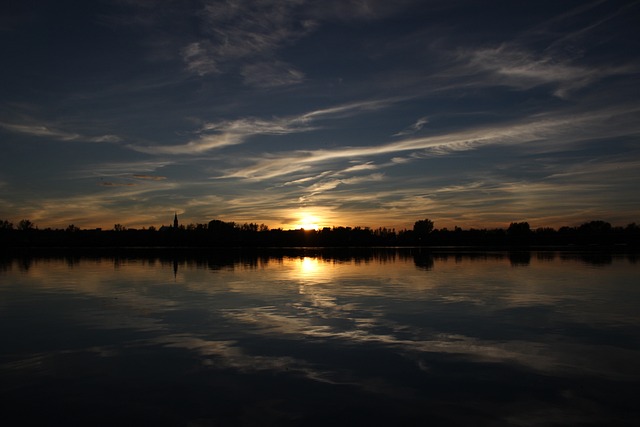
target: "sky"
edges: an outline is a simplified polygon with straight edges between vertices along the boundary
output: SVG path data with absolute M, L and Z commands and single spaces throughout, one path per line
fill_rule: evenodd
M 431 218 L 437 227 L 505 227 L 515 221 L 528 221 L 532 227 L 557 227 L 601 219 L 622 226 L 640 219 L 640 1 L 308 0 L 116 0 L 70 1 L 26 0 L 5 2 L 0 18 L 0 218 L 15 223 L 28 218 L 40 228 L 111 228 L 117 223 L 130 228 L 170 225 L 176 212 L 182 224 L 207 222 L 213 220 L 260 223 L 282 229 L 345 226 L 411 228 L 416 220 Z

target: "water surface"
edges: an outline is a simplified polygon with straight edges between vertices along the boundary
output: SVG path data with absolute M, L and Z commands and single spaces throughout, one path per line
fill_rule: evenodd
M 155 254 L 98 257 L 9 258 L 0 262 L 0 397 L 5 418 L 50 425 L 363 425 L 371 422 L 398 425 L 640 425 L 640 409 L 636 409 L 640 377 L 640 266 L 635 257 L 547 252 L 529 253 L 432 253 L 410 249 L 332 252 L 307 250 L 252 253 Z

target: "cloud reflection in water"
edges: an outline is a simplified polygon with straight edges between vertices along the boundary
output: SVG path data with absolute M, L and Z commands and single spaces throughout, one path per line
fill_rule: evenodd
M 29 390 L 19 383 L 25 378 L 42 387 L 52 376 L 72 381 L 108 374 L 113 381 L 123 381 L 134 371 L 148 387 L 179 381 L 196 381 L 205 388 L 224 380 L 222 390 L 271 384 L 287 402 L 316 395 L 322 387 L 332 387 L 333 403 L 344 400 L 355 407 L 376 406 L 386 398 L 394 402 L 385 413 L 390 416 L 400 407 L 409 420 L 429 413 L 453 424 L 464 424 L 457 414 L 442 410 L 442 405 L 472 412 L 483 406 L 479 424 L 523 422 L 525 415 L 534 421 L 544 409 L 562 422 L 601 421 L 609 419 L 616 405 L 629 412 L 627 392 L 640 384 L 640 344 L 636 333 L 640 318 L 635 309 L 637 265 L 620 257 L 594 270 L 575 257 L 531 256 L 526 265 L 514 266 L 507 254 L 426 254 L 391 251 L 365 256 L 333 255 L 325 253 L 275 254 L 225 261 L 215 256 L 193 259 L 136 258 L 121 260 L 34 260 L 26 270 L 22 261 L 4 263 L 1 314 L 6 333 L 9 318 L 14 326 L 5 343 L 0 372 L 11 390 Z M 295 412 L 304 419 L 319 409 L 307 401 Z M 590 417 L 584 417 L 584 404 L 594 408 Z M 349 399 L 337 387 L 350 387 Z M 246 399 L 263 399 L 257 392 Z M 68 366 L 74 363 L 81 367 L 76 372 Z

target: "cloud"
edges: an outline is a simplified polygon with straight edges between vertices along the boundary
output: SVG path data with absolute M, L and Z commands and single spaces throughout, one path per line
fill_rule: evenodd
M 394 136 L 402 136 L 411 135 L 416 133 L 420 131 L 429 121 L 427 117 L 424 117 L 420 118 L 413 124 L 407 128 L 393 135 Z
M 611 76 L 627 74 L 637 71 L 631 67 L 613 66 L 589 67 L 585 65 L 579 65 L 567 60 L 559 60 L 551 56 L 543 55 L 538 55 L 524 48 L 504 44 L 496 47 L 479 49 L 471 51 L 461 51 L 458 58 L 467 61 L 467 70 L 472 73 L 483 72 L 490 72 L 495 78 L 491 84 L 505 85 L 524 90 L 547 84 L 555 86 L 554 95 L 561 98 L 566 98 L 571 92 L 584 88 L 597 81 Z
M 315 183 L 307 188 L 305 190 L 309 192 L 309 196 L 313 196 L 323 192 L 329 191 L 334 189 L 341 185 L 353 185 L 365 182 L 380 181 L 383 179 L 384 175 L 380 173 L 372 174 L 371 175 L 337 179 L 337 178 L 325 180 Z
M 402 164 L 410 162 L 411 160 L 410 158 L 402 157 L 394 157 L 391 159 L 391 163 L 396 164 Z
M 624 17 L 628 10 L 637 7 L 637 3 L 631 2 L 616 4 L 603 0 L 598 0 L 582 4 L 566 12 L 555 16 L 527 32 L 529 36 L 548 36 L 555 37 L 559 34 L 559 38 L 554 40 L 544 51 L 565 57 L 581 57 L 593 42 L 590 38 L 598 39 L 598 43 L 602 43 L 604 39 L 613 39 L 617 34 L 614 30 L 617 23 L 615 18 Z M 608 3 L 607 9 L 594 10 Z M 581 22 L 577 29 L 573 27 L 575 22 Z M 589 17 L 597 16 L 596 21 Z
M 211 150 L 244 143 L 249 137 L 257 135 L 282 135 L 313 130 L 313 128 L 306 125 L 301 121 L 296 119 L 280 119 L 266 120 L 254 118 L 241 119 L 207 123 L 197 132 L 202 135 L 182 145 L 162 146 L 148 146 L 130 145 L 129 147 L 137 151 L 153 154 L 189 155 L 200 154 Z
M 457 152 L 473 150 L 486 145 L 518 145 L 536 143 L 537 149 L 552 150 L 564 149 L 573 142 L 605 136 L 612 137 L 611 128 L 605 123 L 612 118 L 632 115 L 638 109 L 632 108 L 626 111 L 611 111 L 605 110 L 582 114 L 578 113 L 554 117 L 543 115 L 538 115 L 515 122 L 479 127 L 451 133 L 418 138 L 411 138 L 384 144 L 332 149 L 298 150 L 266 158 L 262 156 L 253 159 L 253 164 L 236 170 L 224 173 L 217 178 L 239 178 L 255 180 L 268 179 L 302 171 L 316 165 L 338 160 L 364 160 L 383 155 L 393 155 L 404 152 L 411 152 L 413 159 L 445 155 Z M 616 129 L 618 135 L 633 134 L 639 131 L 638 125 L 630 118 L 628 122 L 622 122 Z M 390 165 L 406 162 L 406 159 L 399 160 L 396 155 Z
M 342 186 L 356 186 L 363 183 L 374 182 L 378 182 L 384 180 L 384 174 L 380 173 L 376 173 L 367 175 L 361 175 L 349 176 L 355 172 L 378 169 L 378 166 L 368 163 L 349 167 L 339 171 L 325 171 L 319 174 L 297 179 L 283 183 L 276 187 L 284 187 L 295 186 L 305 193 L 297 199 L 302 202 L 308 202 L 314 197 Z
M 134 186 L 137 184 L 129 182 L 125 183 L 120 182 L 120 183 L 117 182 L 103 181 L 99 183 L 101 186 L 110 187 L 127 187 Z
M 320 2 L 309 2 L 307 13 L 312 16 L 317 20 L 362 21 L 371 21 L 391 16 L 406 9 L 407 7 L 417 3 L 413 0 L 397 0 L 391 2 L 387 0 L 327 0 Z M 430 7 L 435 7 L 435 4 L 430 4 Z
M 99 143 L 113 143 L 120 142 L 122 139 L 116 135 L 109 134 L 91 137 L 53 127 L 49 125 L 44 125 L 36 122 L 25 124 L 18 124 L 14 123 L 0 122 L 0 127 L 10 132 L 38 137 L 54 139 L 60 141 L 83 141 Z
M 146 180 L 159 181 L 167 179 L 167 177 L 163 176 L 151 175 L 135 174 L 131 176 L 133 178 L 142 180 Z
M 39 226 L 64 227 L 72 223 L 82 228 L 103 227 L 118 222 L 129 227 L 139 227 L 159 224 L 164 220 L 168 221 L 172 219 L 174 210 L 180 211 L 176 198 L 178 184 L 171 182 L 127 182 L 111 180 L 106 180 L 102 183 L 93 181 L 88 184 L 94 189 L 86 193 L 74 194 L 70 192 L 54 195 L 45 192 L 32 196 L 26 201 L 17 200 L 16 206 L 11 215 L 15 218 L 29 218 Z
M 300 185 L 316 180 L 323 178 L 334 173 L 333 171 L 325 171 L 315 176 L 310 176 L 286 182 L 281 185 L 283 186 Z
M 244 79 L 244 83 L 250 86 L 265 88 L 293 85 L 301 83 L 304 79 L 304 74 L 300 71 L 285 63 L 280 61 L 273 62 L 262 62 L 250 64 L 243 67 L 241 74 Z
M 76 178 L 115 177 L 135 176 L 151 176 L 153 175 L 140 173 L 143 172 L 154 172 L 172 164 L 173 162 L 159 160 L 155 161 L 120 162 L 96 164 L 88 164 L 85 169 L 79 171 L 73 176 Z
M 497 135 L 491 136 L 479 136 L 475 133 L 463 132 L 464 133 L 434 137 L 406 140 L 399 143 L 386 144 L 375 146 L 349 147 L 332 150 L 323 149 L 291 152 L 277 157 L 265 159 L 260 157 L 253 165 L 228 174 L 223 178 L 245 178 L 258 180 L 272 178 L 303 170 L 314 164 L 319 164 L 342 159 L 366 158 L 406 151 L 431 150 L 431 155 L 440 155 L 454 151 L 464 151 L 472 149 L 480 145 L 495 142 Z
M 187 69 L 192 72 L 201 76 L 213 73 L 220 72 L 213 58 L 214 54 L 212 45 L 207 41 L 201 41 L 189 44 L 181 50 L 181 55 L 184 61 L 187 65 Z
M 219 42 L 216 53 L 223 57 L 243 57 L 273 51 L 289 40 L 298 38 L 304 35 L 313 27 L 313 23 L 299 18 L 296 11 L 305 2 L 298 0 L 284 2 L 277 0 L 268 0 L 257 2 L 250 0 L 232 0 L 228 1 L 212 1 L 204 6 L 204 18 L 207 25 L 205 29 Z
M 381 110 L 406 98 L 397 97 L 392 98 L 374 99 L 342 104 L 332 107 L 311 111 L 300 116 L 299 119 L 304 121 L 311 120 L 316 120 L 325 118 L 336 119 L 349 118 L 367 112 Z
M 193 155 L 202 153 L 210 150 L 227 146 L 241 144 L 244 140 L 241 135 L 227 133 L 219 135 L 210 135 L 202 136 L 197 139 L 193 140 L 181 145 L 165 146 L 149 146 L 129 145 L 129 148 L 141 152 L 150 154 Z
M 198 132 L 199 137 L 181 145 L 155 146 L 144 146 L 132 144 L 127 147 L 137 151 L 152 154 L 187 155 L 196 155 L 212 150 L 244 143 L 250 137 L 260 135 L 284 135 L 311 131 L 319 129 L 311 124 L 322 119 L 340 119 L 384 108 L 397 101 L 396 99 L 383 99 L 379 100 L 370 100 L 340 105 L 334 107 L 312 111 L 301 115 L 281 118 L 264 119 L 256 118 L 246 118 L 205 123 Z
M 253 86 L 266 87 L 296 83 L 301 79 L 302 74 L 289 66 L 289 74 L 279 73 L 280 77 L 276 79 L 276 69 L 273 64 L 269 73 L 272 79 L 259 79 L 258 69 L 267 69 L 263 61 L 272 59 L 279 48 L 309 33 L 315 27 L 313 22 L 299 17 L 296 11 L 305 2 L 301 1 L 285 1 L 269 0 L 258 2 L 246 0 L 229 0 L 227 1 L 209 1 L 205 3 L 199 17 L 203 20 L 202 31 L 207 37 L 187 44 L 180 52 L 188 71 L 201 76 L 223 72 L 227 67 L 235 68 L 238 61 L 243 62 L 242 72 L 246 83 Z M 277 61 L 275 66 L 280 71 L 284 71 L 283 63 Z
M 273 87 L 299 83 L 305 75 L 290 65 L 275 60 L 276 67 L 265 65 L 275 59 L 279 50 L 295 42 L 317 30 L 326 21 L 345 20 L 371 20 L 391 15 L 404 8 L 408 1 L 392 2 L 365 0 L 343 1 L 324 1 L 321 6 L 304 0 L 265 0 L 258 2 L 251 0 L 227 0 L 223 1 L 206 1 L 199 16 L 203 20 L 202 31 L 206 36 L 197 41 L 193 41 L 182 48 L 181 55 L 188 71 L 201 76 L 225 72 L 241 63 L 241 73 L 246 84 L 257 87 Z M 265 78 L 261 78 L 260 70 L 267 72 Z
M 0 122 L 0 127 L 1 127 L 11 132 L 40 137 L 47 137 L 63 141 L 77 140 L 81 136 L 78 134 L 64 131 L 52 128 L 51 127 L 37 124 L 13 124 L 4 122 Z
M 89 141 L 101 143 L 102 142 L 114 143 L 121 142 L 122 138 L 116 135 L 105 135 L 101 136 L 89 138 Z
M 304 122 L 295 117 L 293 118 L 276 118 L 269 120 L 254 118 L 247 118 L 227 121 L 213 122 L 207 123 L 202 126 L 201 132 L 213 131 L 232 134 L 243 135 L 255 135 L 262 134 L 283 135 L 288 134 L 293 132 L 311 130 Z
M 374 170 L 380 168 L 372 162 L 365 162 L 367 163 L 362 163 L 351 166 L 344 170 L 343 172 L 346 173 L 361 171 L 366 170 Z

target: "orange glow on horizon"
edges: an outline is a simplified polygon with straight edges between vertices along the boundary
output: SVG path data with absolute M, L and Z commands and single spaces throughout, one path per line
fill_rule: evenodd
M 322 227 L 319 225 L 320 221 L 319 218 L 314 215 L 306 214 L 295 224 L 294 229 L 316 230 Z

